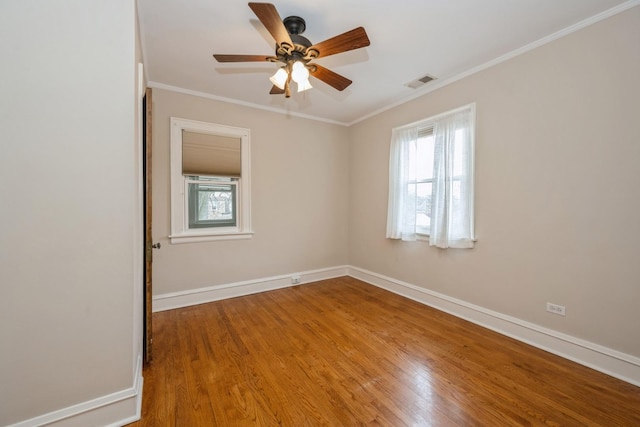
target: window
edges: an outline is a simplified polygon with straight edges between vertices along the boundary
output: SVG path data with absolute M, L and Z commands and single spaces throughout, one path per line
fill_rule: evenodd
M 252 234 L 250 220 L 250 177 L 249 130 L 245 129 L 175 118 L 171 118 L 171 233 L 170 237 L 171 243 L 182 243 L 212 240 L 250 238 Z
M 466 248 L 473 247 L 473 173 L 474 127 L 475 105 L 469 106 L 393 130 L 390 157 L 390 177 L 387 238 L 410 240 L 428 238 L 431 245 L 445 248 L 450 247 Z
M 185 183 L 187 187 L 188 199 L 189 228 L 201 228 L 231 226 L 235 227 L 237 223 L 236 213 L 237 209 L 236 193 L 237 179 L 232 178 L 197 176 L 186 176 Z
M 419 130 L 415 146 L 410 146 L 409 165 L 410 170 L 413 169 L 409 174 L 410 177 L 406 184 L 406 191 L 416 197 L 415 215 L 416 233 L 425 235 L 429 235 L 431 223 L 431 213 L 433 182 L 433 163 L 434 151 L 433 128 L 432 126 Z

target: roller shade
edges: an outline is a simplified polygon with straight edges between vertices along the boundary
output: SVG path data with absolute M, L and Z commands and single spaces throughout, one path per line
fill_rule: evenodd
M 217 135 L 193 132 L 182 130 L 182 171 L 183 175 L 205 175 L 228 176 L 241 177 L 241 139 L 236 137 L 229 137 Z
M 430 125 L 426 127 L 418 128 L 418 138 L 425 138 L 433 135 L 433 125 Z

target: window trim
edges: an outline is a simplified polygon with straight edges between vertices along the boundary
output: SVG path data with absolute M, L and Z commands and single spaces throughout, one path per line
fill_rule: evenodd
M 170 178 L 171 232 L 169 239 L 171 244 L 234 239 L 246 239 L 252 237 L 250 202 L 250 130 L 248 129 L 185 119 L 170 117 Z M 182 139 L 183 131 L 239 138 L 241 146 L 241 176 L 238 180 L 236 189 L 237 193 L 237 224 L 233 226 L 224 226 L 201 228 L 189 228 L 188 207 L 188 195 L 186 191 L 186 178 L 182 173 Z

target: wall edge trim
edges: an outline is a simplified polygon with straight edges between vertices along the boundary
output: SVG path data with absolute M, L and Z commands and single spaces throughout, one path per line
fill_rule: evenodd
M 211 94 L 199 91 L 166 84 L 154 81 L 148 81 L 147 85 L 150 87 L 198 97 L 212 100 L 256 109 L 289 116 L 321 122 L 343 126 L 347 126 L 347 123 L 335 120 L 305 114 L 276 107 L 270 107 L 262 105 Z
M 640 386 L 640 358 L 544 327 L 442 294 L 364 269 L 349 265 L 339 266 L 294 273 L 179 292 L 163 294 L 153 297 L 154 312 L 162 311 L 293 286 L 290 278 L 295 275 L 300 276 L 300 284 L 344 276 L 349 276 L 431 307 L 525 343 L 637 386 Z
M 68 421 L 76 425 L 104 425 L 110 427 L 121 426 L 139 420 L 141 415 L 143 379 L 142 374 L 142 359 L 139 357 L 132 387 L 64 408 L 13 424 L 7 427 L 31 427 L 47 425 L 62 425 Z
M 225 299 L 294 286 L 298 285 L 347 275 L 348 266 L 339 266 L 305 271 L 257 279 L 212 286 L 184 291 L 161 294 L 153 297 L 153 312 L 163 311 Z M 291 283 L 292 276 L 299 276 L 300 282 L 296 284 Z
M 627 354 L 510 316 L 497 312 L 383 275 L 350 265 L 348 271 L 349 276 L 429 306 L 530 345 L 640 387 L 640 358 Z
M 636 6 L 640 5 L 640 0 L 629 0 L 625 2 L 580 21 L 560 30 L 536 40 L 488 61 L 454 75 L 448 76 L 430 83 L 423 88 L 417 89 L 417 92 L 366 114 L 346 124 L 349 127 L 416 99 L 468 77 L 514 58 L 588 27 L 592 25 L 626 11 Z

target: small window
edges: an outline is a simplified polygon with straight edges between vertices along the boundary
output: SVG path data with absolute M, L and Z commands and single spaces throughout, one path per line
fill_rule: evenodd
M 251 238 L 249 130 L 183 119 L 171 118 L 171 243 L 182 243 L 211 240 Z
M 238 180 L 234 178 L 195 176 L 187 176 L 185 181 L 188 195 L 189 228 L 228 227 L 235 227 L 237 223 L 236 210 L 237 212 L 236 188 Z

